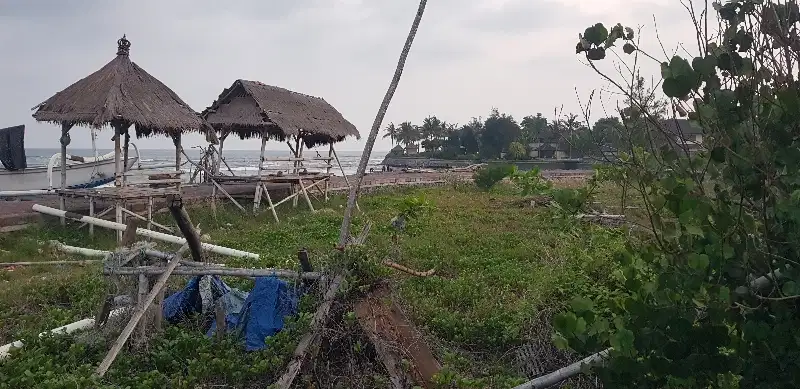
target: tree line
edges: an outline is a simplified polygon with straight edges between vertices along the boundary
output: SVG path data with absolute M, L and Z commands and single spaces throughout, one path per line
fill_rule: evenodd
M 590 125 L 577 114 L 568 114 L 548 120 L 542 113 L 525 116 L 519 122 L 511 115 L 493 108 L 487 118 L 473 117 L 468 123 L 461 125 L 445 121 L 434 115 L 424 118 L 421 124 L 405 121 L 399 124 L 389 123 L 384 129 L 384 138 L 390 139 L 392 144 L 404 147 L 417 145 L 425 149 L 419 154 L 427 157 L 449 159 L 497 159 L 502 157 L 513 160 L 529 159 L 532 151 L 542 143 L 556 144 L 569 158 L 602 157 L 606 150 L 625 150 L 650 143 L 647 121 L 662 120 L 666 117 L 666 102 L 657 98 L 655 94 L 645 86 L 645 81 L 641 76 L 631 92 L 637 104 L 632 104 L 630 99 L 626 99 L 617 116 L 602 117 Z M 641 111 L 649 112 L 647 118 L 640 116 Z M 397 146 L 392 153 L 402 153 Z M 640 109 L 643 101 L 647 109 Z

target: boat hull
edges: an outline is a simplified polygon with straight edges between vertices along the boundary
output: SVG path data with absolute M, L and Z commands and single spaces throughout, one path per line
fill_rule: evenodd
M 94 162 L 81 162 L 67 161 L 67 188 L 94 187 L 109 183 L 114 180 L 115 162 L 113 158 Z M 49 189 L 50 181 L 48 174 L 48 167 L 44 166 L 12 171 L 0 170 L 0 191 L 14 191 L 45 190 Z M 61 187 L 61 166 L 53 166 L 52 171 L 53 188 Z M 129 169 L 138 162 L 138 158 L 129 158 L 128 164 Z

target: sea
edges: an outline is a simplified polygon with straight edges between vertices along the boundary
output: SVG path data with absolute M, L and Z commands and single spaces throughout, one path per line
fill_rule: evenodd
M 232 171 L 237 175 L 257 174 L 260 150 L 227 150 L 223 150 L 223 157 Z M 341 177 L 343 170 L 346 175 L 355 174 L 363 151 L 336 151 L 343 169 L 337 166 L 334 159 L 332 173 Z M 142 166 L 164 164 L 175 161 L 175 149 L 139 149 Z M 53 155 L 61 151 L 57 148 L 26 148 L 26 158 L 29 167 L 46 166 Z M 373 169 L 380 172 L 382 159 L 389 152 L 373 150 L 368 163 L 367 172 Z M 286 161 L 277 162 L 273 161 L 265 161 L 265 167 L 270 170 L 285 170 L 290 168 L 290 162 Z M 265 158 L 286 158 L 291 156 L 289 150 L 265 150 Z M 307 158 L 317 157 L 317 153 L 322 157 L 327 157 L 328 149 L 324 148 L 305 150 L 303 155 Z M 94 152 L 90 149 L 69 148 L 67 153 L 78 156 L 94 156 Z M 304 167 L 310 170 L 324 169 L 324 161 L 315 161 L 311 160 L 304 162 Z M 186 152 L 194 162 L 198 162 L 202 153 L 199 148 L 187 148 Z M 111 149 L 98 149 L 98 155 L 102 155 L 112 151 Z M 221 172 L 227 174 L 227 167 L 223 164 Z M 183 165 L 183 170 L 188 171 L 190 164 Z M 135 151 L 131 147 L 129 155 L 135 155 Z

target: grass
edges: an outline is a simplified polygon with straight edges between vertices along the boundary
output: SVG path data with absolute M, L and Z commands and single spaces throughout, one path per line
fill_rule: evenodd
M 438 355 L 461 376 L 468 377 L 463 387 L 501 387 L 503 380 L 516 378 L 506 357 L 509 350 L 529 340 L 530 326 L 543 310 L 561 309 L 575 294 L 597 293 L 598 289 L 613 288 L 613 254 L 626 242 L 623 232 L 563 219 L 543 208 L 521 207 L 518 196 L 501 190 L 488 193 L 462 186 L 457 188 L 401 189 L 373 194 L 362 198 L 360 204 L 365 213 L 356 218 L 354 232 L 368 219 L 374 224 L 366 246 L 369 260 L 377 263 L 393 254 L 391 221 L 407 196 L 423 196 L 433 208 L 427 216 L 411 222 L 399 241 L 401 257 L 393 260 L 417 270 L 436 269 L 436 276 L 421 278 L 382 268 L 394 284 L 404 307 L 414 322 L 428 333 Z M 275 224 L 269 212 L 252 217 L 232 208 L 219 209 L 216 221 L 208 208 L 201 206 L 189 209 L 191 217 L 216 244 L 256 252 L 262 256 L 259 261 L 217 257 L 212 260 L 230 265 L 298 268 L 296 253 L 299 248 L 307 248 L 316 267 L 325 266 L 338 237 L 344 199 L 336 198 L 315 214 L 286 207 L 282 208 L 281 223 Z M 0 272 L 0 342 L 5 342 L 92 315 L 104 293 L 105 282 L 95 265 L 82 268 L 33 267 Z M 90 241 L 86 231 L 50 226 L 0 236 L 0 262 L 50 260 L 56 255 L 43 242 L 56 239 L 68 244 L 109 249 L 114 245 L 113 235 L 105 231 Z M 151 374 L 157 354 L 127 358 L 112 368 L 120 380 L 122 369 L 131 369 L 143 374 Z M 206 348 L 204 336 L 167 331 L 164 342 L 180 342 L 184 336 L 194 337 L 200 346 Z M 231 378 L 231 382 L 251 382 L 251 375 L 242 373 L 241 377 Z M 154 382 L 182 386 L 159 375 Z M 275 348 L 290 350 L 296 337 Z M 180 370 L 165 368 L 166 374 L 180 374 Z M 99 359 L 88 359 L 85 363 L 98 363 Z M 0 377 L 7 366 L 0 364 Z M 462 363 L 449 362 L 455 358 Z

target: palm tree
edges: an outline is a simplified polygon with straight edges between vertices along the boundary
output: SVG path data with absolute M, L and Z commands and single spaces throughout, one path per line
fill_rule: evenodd
M 398 133 L 396 136 L 398 143 L 402 143 L 406 148 L 421 139 L 420 132 L 420 128 L 407 121 L 400 124 L 398 129 Z
M 395 143 L 395 140 L 398 140 L 398 136 L 399 132 L 398 128 L 392 123 L 389 123 L 384 130 L 386 132 L 383 137 L 384 139 L 388 137 L 388 139 L 389 137 L 392 145 L 396 144 Z
M 419 6 L 396 67 L 394 75 L 387 91 L 379 108 L 366 142 L 358 167 L 354 184 L 350 186 L 350 190 L 341 228 L 340 231 L 338 247 L 343 251 L 350 236 L 350 226 L 353 210 L 356 205 L 356 200 L 376 138 L 379 132 L 381 123 L 399 83 L 405 63 L 422 18 L 428 0 L 420 0 Z M 296 375 L 295 373 L 287 380 L 290 385 Z

